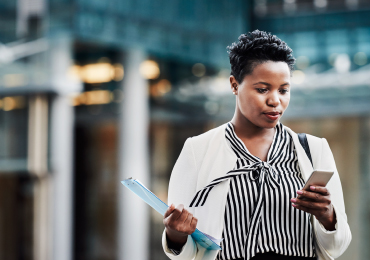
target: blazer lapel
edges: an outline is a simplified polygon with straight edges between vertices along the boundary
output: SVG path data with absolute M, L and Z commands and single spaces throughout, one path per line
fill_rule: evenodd
M 306 182 L 313 170 L 311 163 L 298 139 L 298 135 L 288 127 L 284 126 L 287 131 L 291 134 L 296 150 L 298 158 L 298 162 L 300 167 L 303 179 L 304 179 Z

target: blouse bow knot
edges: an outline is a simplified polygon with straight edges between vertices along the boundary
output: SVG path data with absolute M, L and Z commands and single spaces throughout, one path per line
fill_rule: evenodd
M 257 181 L 260 188 L 260 186 L 264 179 L 266 183 L 267 184 L 274 188 L 278 187 L 281 183 L 280 179 L 280 175 L 276 173 L 276 172 L 272 166 L 266 162 L 263 161 L 257 162 L 250 166 L 245 166 L 239 169 L 246 171 L 252 171 L 252 174 L 249 175 L 250 180 L 253 181 Z
M 247 165 L 240 168 L 229 171 L 225 176 L 216 179 L 202 189 L 197 192 L 193 198 L 189 206 L 194 207 L 203 206 L 206 201 L 209 194 L 212 189 L 219 184 L 229 179 L 234 178 L 242 174 L 249 174 L 249 179 L 252 181 L 256 181 L 260 190 L 264 183 L 269 184 L 273 189 L 279 186 L 281 182 L 280 177 L 275 171 L 273 167 L 266 162 L 260 161 L 251 165 Z

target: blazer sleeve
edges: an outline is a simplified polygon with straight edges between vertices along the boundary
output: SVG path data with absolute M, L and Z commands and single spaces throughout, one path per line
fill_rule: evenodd
M 334 231 L 327 231 L 321 223 L 314 217 L 314 227 L 318 245 L 323 253 L 325 253 L 329 259 L 336 258 L 343 254 L 350 244 L 352 237 L 350 229 L 347 221 L 347 217 L 345 210 L 342 188 L 338 172 L 335 163 L 333 155 L 327 141 L 324 137 L 322 140 L 322 153 L 320 165 L 320 169 L 334 170 L 334 174 L 327 185 L 327 187 L 331 195 L 331 201 L 335 211 L 337 220 Z
M 185 143 L 183 148 L 178 158 L 172 171 L 169 184 L 168 195 L 168 204 L 171 205 L 172 203 L 176 206 L 183 204 L 186 208 L 189 204 L 196 191 L 197 179 L 197 174 L 198 170 L 191 142 L 191 138 L 188 138 Z M 196 255 L 198 251 L 197 244 L 190 235 L 189 235 L 186 243 L 181 250 L 180 254 L 176 255 L 168 248 L 166 236 L 166 231 L 164 230 L 162 238 L 162 243 L 163 249 L 165 253 L 170 259 L 187 260 L 193 259 Z M 191 209 L 187 208 L 190 212 L 194 213 Z

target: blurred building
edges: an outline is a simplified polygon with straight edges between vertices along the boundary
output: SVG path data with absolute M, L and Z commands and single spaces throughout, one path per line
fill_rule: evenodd
M 185 140 L 231 119 L 235 101 L 229 90 L 228 77 L 230 73 L 226 48 L 242 33 L 256 29 L 269 31 L 285 40 L 294 51 L 298 63 L 292 79 L 293 85 L 291 103 L 283 122 L 297 132 L 307 132 L 327 139 L 334 153 L 342 181 L 348 217 L 353 236 L 350 248 L 340 259 L 369 259 L 370 251 L 367 245 L 370 240 L 369 166 L 370 150 L 370 87 L 369 83 L 370 31 L 370 2 L 363 0 L 318 0 L 190 1 L 108 0 L 104 1 L 88 0 L 1 0 L 0 5 L 0 254 L 0 259 L 153 259 L 166 259 L 161 247 L 162 217 L 126 191 L 119 181 L 129 177 L 138 178 L 166 202 L 169 175 Z

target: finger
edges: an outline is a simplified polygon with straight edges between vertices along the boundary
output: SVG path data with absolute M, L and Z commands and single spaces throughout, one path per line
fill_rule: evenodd
M 315 200 L 302 196 L 298 196 L 294 199 L 299 199 L 305 201 L 315 201 Z
M 171 204 L 166 211 L 164 215 L 164 218 L 166 218 L 170 215 L 171 215 L 175 208 L 175 205 L 173 204 Z
M 181 204 L 179 204 L 173 211 L 172 215 L 170 216 L 171 220 L 176 220 L 181 216 L 184 206 Z
M 196 228 L 198 220 L 197 218 L 193 217 L 190 226 L 191 224 L 191 227 L 193 231 L 194 232 Z
M 185 209 L 183 209 L 181 214 L 178 218 L 177 221 L 180 223 L 185 223 L 185 221 L 186 221 L 189 214 L 189 211 Z
M 310 201 L 298 199 L 293 199 L 291 200 L 294 204 L 299 205 L 308 208 L 316 210 L 319 210 L 325 206 L 322 203 L 314 201 Z
M 313 214 L 314 211 L 312 209 L 308 208 L 305 207 L 294 203 L 292 203 L 292 206 L 298 209 L 308 213 Z
M 312 186 L 314 185 L 310 186 L 310 190 L 316 192 L 317 192 L 323 195 L 330 195 L 330 194 L 329 190 L 325 187 L 319 186 Z
M 190 224 L 193 217 L 193 214 L 189 212 L 189 213 L 185 222 L 185 223 L 189 223 Z
M 193 217 L 194 216 L 190 213 L 189 213 L 184 223 L 186 227 L 186 228 L 190 235 L 192 232 L 191 228 L 191 224 Z
M 307 191 L 303 190 L 300 190 L 296 192 L 298 193 L 297 199 L 299 199 L 303 200 L 305 197 L 305 199 L 309 199 L 315 201 L 324 201 L 328 200 L 321 194 L 316 192 Z

